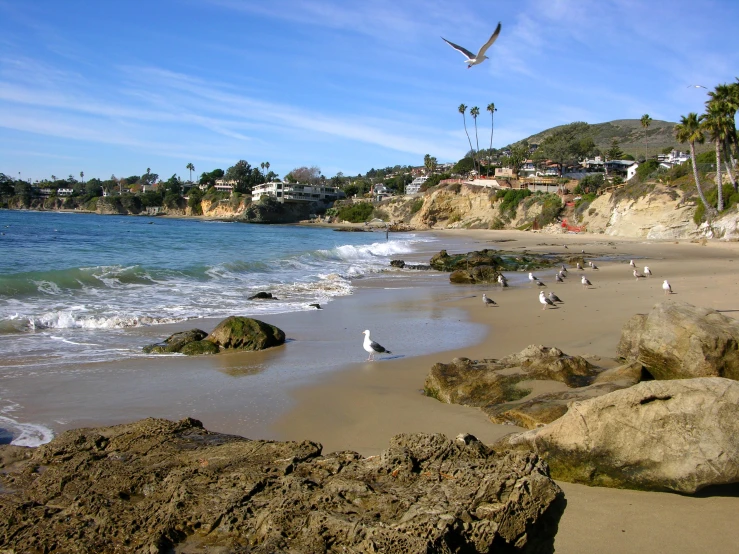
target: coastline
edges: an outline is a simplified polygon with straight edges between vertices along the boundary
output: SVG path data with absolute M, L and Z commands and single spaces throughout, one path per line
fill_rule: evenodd
M 391 435 L 408 432 L 440 432 L 452 437 L 467 431 L 488 444 L 518 428 L 491 424 L 478 409 L 444 404 L 422 395 L 420 390 L 431 365 L 461 356 L 473 359 L 498 358 L 518 352 L 531 343 L 557 347 L 569 354 L 581 354 L 605 365 L 615 356 L 621 327 L 631 316 L 648 311 L 654 304 L 667 299 L 661 289 L 662 279 L 668 278 L 676 294 L 670 298 L 719 310 L 736 318 L 739 304 L 724 292 L 739 283 L 734 271 L 739 263 L 739 244 L 723 242 L 653 241 L 607 237 L 600 235 L 552 235 L 511 231 L 468 231 L 444 231 L 441 239 L 469 245 L 463 252 L 495 246 L 539 252 L 578 253 L 583 249 L 599 263 L 599 271 L 585 270 L 595 287 L 584 289 L 571 275 L 566 284 L 554 284 L 553 270 L 536 274 L 566 302 L 561 308 L 543 311 L 537 300 L 537 291 L 527 284 L 503 290 L 495 286 L 450 285 L 435 299 L 463 311 L 471 322 L 486 327 L 484 339 L 469 347 L 410 358 L 357 363 L 292 391 L 294 407 L 272 427 L 280 439 L 299 440 L 307 438 L 323 443 L 325 452 L 347 449 L 374 456 L 385 448 Z M 620 490 L 561 483 L 568 501 L 555 545 L 559 551 L 571 553 L 686 552 L 702 548 L 717 552 L 735 552 L 739 547 L 739 533 L 734 532 L 731 512 L 739 507 L 739 498 L 728 496 L 685 497 L 674 494 Z M 656 277 L 636 281 L 627 262 L 633 257 L 640 268 L 649 264 Z M 377 337 L 378 342 L 393 350 L 403 337 Z M 500 306 L 486 309 L 479 298 L 486 291 Z M 645 518 L 644 513 L 658 514 L 657 519 Z

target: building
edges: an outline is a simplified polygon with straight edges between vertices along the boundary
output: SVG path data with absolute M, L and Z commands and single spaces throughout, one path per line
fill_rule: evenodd
M 428 176 L 420 176 L 415 178 L 412 182 L 407 185 L 405 191 L 407 195 L 420 193 L 420 187 L 428 180 Z
M 275 181 L 262 184 L 253 187 L 252 192 L 252 198 L 254 202 L 258 202 L 262 196 L 270 196 L 277 199 L 279 203 L 292 203 L 315 202 L 332 203 L 337 200 L 345 198 L 345 193 L 337 187 L 322 185 L 312 185 L 296 183 L 289 183 L 281 181 Z
M 218 191 L 227 192 L 232 193 L 237 182 L 236 180 L 227 180 L 219 179 L 215 181 L 214 189 Z

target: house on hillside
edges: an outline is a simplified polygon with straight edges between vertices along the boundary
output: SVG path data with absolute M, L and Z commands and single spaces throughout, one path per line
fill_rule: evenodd
M 318 202 L 327 204 L 331 204 L 335 201 L 346 197 L 345 193 L 337 187 L 322 185 L 314 185 L 295 183 L 289 183 L 281 181 L 275 181 L 262 184 L 253 187 L 252 192 L 252 196 L 253 202 L 258 202 L 262 196 L 267 196 L 275 198 L 280 203 L 295 203 Z
M 418 194 L 420 191 L 420 187 L 428 180 L 428 176 L 420 176 L 415 178 L 412 182 L 407 185 L 406 184 L 405 195 Z

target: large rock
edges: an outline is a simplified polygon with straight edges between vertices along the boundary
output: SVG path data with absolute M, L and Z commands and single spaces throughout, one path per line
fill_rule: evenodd
M 570 356 L 558 349 L 536 345 L 530 345 L 520 353 L 497 360 L 491 359 L 473 361 L 466 358 L 456 358 L 449 364 L 437 363 L 431 369 L 424 383 L 425 394 L 446 403 L 454 403 L 481 408 L 495 423 L 513 423 L 530 429 L 548 423 L 561 416 L 567 409 L 567 404 L 573 400 L 606 393 L 632 384 L 637 381 L 625 379 L 621 381 L 580 389 L 570 390 L 529 397 L 532 391 L 531 381 L 544 380 L 561 382 L 570 387 L 585 387 L 593 382 L 600 370 L 580 356 Z
M 721 378 L 699 378 L 667 381 L 648 381 L 589 400 L 571 403 L 567 413 L 547 426 L 504 438 L 501 445 L 535 450 L 549 462 L 553 478 L 599 486 L 693 493 L 707 486 L 739 482 L 739 382 Z
M 143 347 L 144 353 L 178 353 L 187 345 L 193 342 L 201 341 L 208 336 L 206 332 L 199 329 L 194 329 L 186 331 L 178 332 L 165 339 L 162 343 L 151 344 Z
M 686 303 L 670 301 L 657 303 L 647 315 L 635 315 L 623 326 L 618 352 L 620 356 L 640 362 L 655 379 L 675 379 L 714 376 L 739 379 L 739 322 L 712 309 L 697 307 Z
M 206 431 L 197 420 L 172 421 L 148 419 L 136 423 L 107 428 L 70 430 L 35 451 L 28 461 L 14 453 L 14 465 L 0 473 L 0 531 L 4 552 L 164 552 L 335 553 L 523 552 L 534 554 L 553 553 L 553 541 L 564 506 L 563 493 L 548 475 L 547 468 L 534 453 L 514 452 L 498 455 L 468 434 L 453 441 L 441 435 L 400 435 L 393 438 L 386 452 L 366 459 L 348 450 L 322 456 L 319 443 L 256 441 Z
M 496 284 L 500 273 L 495 270 L 492 266 L 486 265 L 479 265 L 468 270 L 466 269 L 459 269 L 452 272 L 449 278 L 451 283 L 466 284 Z
M 221 321 L 205 340 L 211 341 L 224 349 L 255 350 L 260 350 L 283 344 L 285 340 L 285 333 L 277 327 L 255 319 L 237 316 L 233 316 Z

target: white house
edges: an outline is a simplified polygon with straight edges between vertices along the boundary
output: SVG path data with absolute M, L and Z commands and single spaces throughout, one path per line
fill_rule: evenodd
M 228 192 L 232 193 L 237 182 L 236 180 L 227 180 L 219 179 L 215 181 L 214 188 L 218 191 Z
M 283 203 L 323 202 L 330 203 L 345 197 L 345 193 L 337 187 L 322 185 L 312 185 L 296 183 L 289 183 L 281 181 L 272 181 L 272 182 L 261 184 L 252 188 L 252 198 L 254 202 L 258 202 L 262 196 L 270 196 L 276 198 L 278 202 Z
M 406 185 L 406 189 L 405 191 L 407 195 L 419 193 L 421 185 L 422 185 L 428 180 L 428 176 L 421 176 L 414 179 L 410 184 Z
M 626 179 L 627 181 L 632 179 L 636 174 L 636 172 L 639 166 L 639 162 L 634 162 L 632 165 L 627 168 Z

